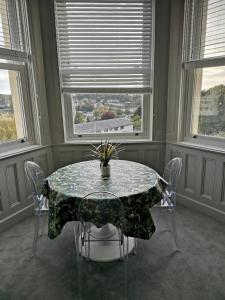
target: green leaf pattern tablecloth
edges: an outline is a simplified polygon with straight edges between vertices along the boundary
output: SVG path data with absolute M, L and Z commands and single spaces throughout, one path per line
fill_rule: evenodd
M 125 212 L 125 235 L 145 239 L 149 239 L 154 232 L 155 228 L 151 215 L 150 208 L 161 200 L 166 184 L 164 180 L 152 169 L 144 165 L 130 161 L 118 160 L 110 160 L 111 170 L 111 176 L 106 180 L 101 177 L 99 161 L 93 160 L 72 164 L 58 170 L 48 177 L 45 182 L 43 190 L 44 195 L 49 199 L 49 237 L 53 239 L 60 234 L 64 225 L 70 221 L 76 221 L 79 204 L 82 198 L 89 193 L 96 192 L 107 191 L 117 195 L 121 200 L 124 206 Z M 119 226 L 117 217 L 108 213 L 106 218 L 100 216 L 96 211 L 96 205 L 102 205 L 106 199 L 112 197 L 103 193 L 103 199 L 95 199 L 96 195 L 93 198 L 93 204 L 87 215 L 87 221 L 90 221 L 99 227 L 106 223 L 110 223 Z

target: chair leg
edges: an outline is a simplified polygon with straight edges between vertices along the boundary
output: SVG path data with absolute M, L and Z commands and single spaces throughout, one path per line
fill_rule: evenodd
M 176 219 L 175 211 L 176 210 L 173 209 L 169 210 L 171 225 L 172 232 L 174 241 L 175 251 L 179 251 L 178 236 L 177 232 Z
M 37 215 L 35 215 L 34 226 L 34 236 L 32 250 L 32 255 L 35 256 L 36 256 L 37 248 L 37 244 L 39 232 L 39 216 Z
M 124 292 L 124 299 L 127 300 L 127 271 L 128 258 L 129 246 L 129 237 L 125 237 L 124 235 L 123 248 L 124 260 L 123 264 L 124 263 Z M 126 244 L 126 248 L 125 246 Z
M 76 253 L 77 270 L 78 284 L 78 299 L 81 300 L 82 300 L 82 277 L 81 279 L 82 273 L 81 267 L 82 261 L 82 254 L 81 257 L 79 256 L 80 244 L 82 248 L 82 243 L 80 243 L 80 238 L 80 234 L 82 234 L 82 228 L 80 231 L 81 225 L 82 224 L 74 224 L 73 230 L 74 234 L 75 249 Z
M 122 249 L 121 251 L 122 242 L 121 244 L 122 235 L 121 231 L 118 229 L 117 228 L 118 240 L 119 245 L 120 259 L 119 259 L 121 262 L 122 258 Z
M 48 214 L 46 212 L 43 216 L 42 214 L 42 220 L 43 218 L 42 222 L 41 235 L 41 236 L 44 235 L 45 229 L 47 222 L 48 218 Z
M 134 247 L 133 252 L 132 250 L 133 255 L 136 255 L 138 251 L 138 238 L 134 238 Z
M 90 245 L 91 239 L 90 241 L 90 236 L 91 232 L 90 234 L 90 229 L 89 227 L 87 231 L 88 237 L 88 261 L 90 261 Z

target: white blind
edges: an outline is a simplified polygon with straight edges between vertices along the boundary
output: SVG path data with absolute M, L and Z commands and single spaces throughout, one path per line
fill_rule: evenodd
M 0 0 L 0 48 L 5 49 L 20 51 L 24 51 L 24 44 L 22 36 L 21 25 L 19 21 L 20 20 L 19 15 L 19 6 L 18 1 L 14 0 Z
M 188 35 L 186 41 L 187 44 L 186 61 L 191 61 L 212 58 L 216 58 L 220 57 L 225 56 L 225 0 L 187 0 L 188 13 L 189 19 L 188 24 L 189 22 Z
M 128 92 L 132 90 L 144 92 L 149 92 L 150 88 L 152 33 L 152 0 L 141 0 L 135 1 L 131 0 L 97 1 L 88 0 L 78 1 L 65 1 L 55 0 L 55 10 L 57 33 L 57 38 L 59 61 L 59 65 L 63 88 L 65 90 L 94 92 L 97 90 L 110 91 L 123 90 Z

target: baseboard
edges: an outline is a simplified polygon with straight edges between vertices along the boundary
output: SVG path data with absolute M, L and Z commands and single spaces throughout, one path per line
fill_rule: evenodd
M 219 222 L 225 223 L 225 212 L 213 207 L 200 202 L 193 199 L 189 197 L 177 193 L 177 203 L 187 207 L 190 208 L 192 208 L 214 219 Z
M 33 204 L 31 204 L 22 209 L 1 220 L 0 221 L 0 233 L 4 231 L 18 223 L 22 221 L 26 218 L 32 215 L 33 213 Z

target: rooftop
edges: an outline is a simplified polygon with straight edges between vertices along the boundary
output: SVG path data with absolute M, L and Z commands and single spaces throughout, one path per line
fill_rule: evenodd
M 85 123 L 77 124 L 74 125 L 76 134 L 77 133 L 87 133 L 87 132 L 91 133 L 100 132 L 111 129 L 116 128 L 123 126 L 127 126 L 132 125 L 132 121 L 131 123 L 128 119 L 122 118 L 115 118 L 113 119 L 104 120 L 89 122 Z

